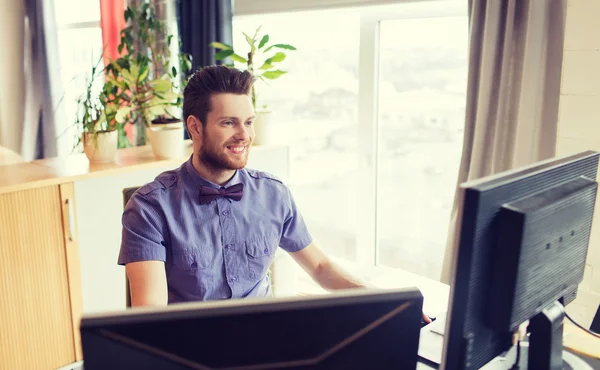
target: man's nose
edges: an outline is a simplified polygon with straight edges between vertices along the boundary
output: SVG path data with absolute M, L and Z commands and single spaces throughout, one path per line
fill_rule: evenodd
M 250 131 L 254 129 L 250 126 L 244 125 L 240 125 L 239 128 L 236 133 L 235 138 L 236 139 L 240 141 L 249 141 L 252 133 Z

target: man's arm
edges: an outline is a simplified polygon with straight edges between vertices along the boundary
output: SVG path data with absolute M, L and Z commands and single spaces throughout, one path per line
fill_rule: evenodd
M 319 283 L 321 287 L 329 291 L 338 289 L 361 288 L 365 288 L 368 286 L 349 274 L 333 263 L 313 242 L 303 249 L 297 252 L 289 253 L 296 261 L 315 281 Z M 431 319 L 423 312 L 422 317 L 426 323 L 430 323 Z
M 329 291 L 338 289 L 361 288 L 367 287 L 366 285 L 333 263 L 313 242 L 306 247 L 299 251 L 290 253 L 296 262 L 323 288 Z
M 131 262 L 126 264 L 126 272 L 129 280 L 131 301 L 132 307 L 141 306 L 164 306 L 168 304 L 168 297 L 166 276 L 165 269 L 165 263 L 161 261 L 150 260 L 150 261 Z

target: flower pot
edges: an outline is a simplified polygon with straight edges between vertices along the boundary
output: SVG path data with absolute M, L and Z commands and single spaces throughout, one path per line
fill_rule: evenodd
M 148 137 L 153 153 L 157 159 L 174 159 L 183 157 L 184 141 L 184 129 L 182 120 L 177 122 L 165 123 L 151 123 L 146 129 L 146 136 Z
M 268 111 L 260 111 L 256 113 L 256 117 L 253 125 L 254 125 L 255 136 L 254 139 L 254 145 L 269 145 L 276 144 L 277 137 L 272 112 Z
M 118 135 L 118 131 L 114 130 L 115 131 L 108 131 L 95 133 L 84 133 L 82 139 L 83 141 L 84 151 L 90 163 L 108 163 L 114 161 L 118 147 L 117 145 Z

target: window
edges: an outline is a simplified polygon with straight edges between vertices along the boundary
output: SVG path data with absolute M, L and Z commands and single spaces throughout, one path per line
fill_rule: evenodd
M 323 11 L 314 11 L 234 17 L 234 47 L 244 47 L 242 32 L 251 33 L 260 25 L 277 43 L 290 43 L 299 49 L 289 54 L 284 68 L 290 72 L 266 88 L 261 86 L 259 93 L 278 118 L 281 142 L 289 145 L 292 153 L 289 184 L 315 241 L 330 255 L 360 262 L 400 268 L 436 279 L 440 274 L 462 146 L 466 92 L 468 21 L 466 4 L 461 1 L 434 1 Z
M 58 151 L 60 156 L 71 152 L 77 142 L 75 137 L 76 133 L 73 126 L 77 111 L 76 100 L 85 90 L 86 83 L 91 77 L 91 69 L 100 59 L 102 52 L 102 35 L 100 23 L 100 6 L 98 0 L 83 0 L 75 2 L 70 0 L 54 0 L 56 20 L 58 29 L 58 45 L 59 49 L 61 81 L 64 89 L 64 96 L 60 103 L 64 106 L 65 116 L 70 121 L 65 124 L 65 130 L 59 133 L 59 144 Z M 102 60 L 98 67 L 102 70 Z M 102 83 L 101 78 L 95 82 Z
M 467 20 L 465 16 L 394 19 L 381 21 L 380 28 L 379 128 L 378 144 L 377 219 L 379 245 L 378 260 L 383 265 L 400 268 L 432 278 L 439 278 L 448 234 L 448 225 L 460 160 L 463 136 L 467 71 Z M 418 35 L 418 37 L 397 37 L 400 35 Z

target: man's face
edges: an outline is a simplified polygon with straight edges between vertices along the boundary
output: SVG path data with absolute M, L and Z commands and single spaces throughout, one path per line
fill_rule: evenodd
M 247 163 L 250 148 L 255 134 L 253 124 L 255 113 L 249 96 L 225 93 L 213 95 L 211 99 L 211 109 L 207 116 L 206 123 L 202 128 L 201 143 L 199 154 L 199 160 L 216 170 L 235 170 L 244 168 Z

